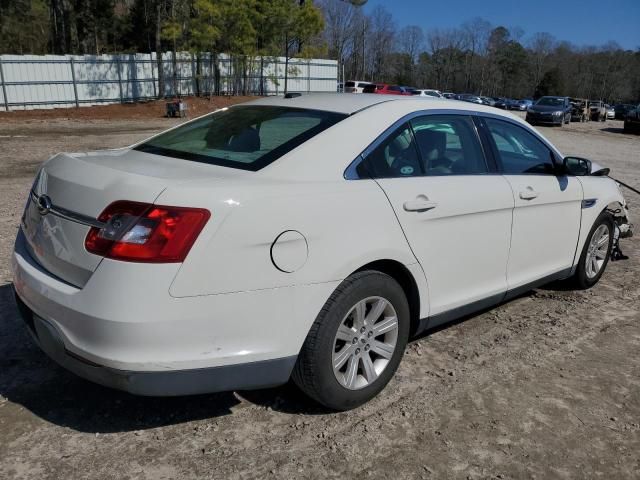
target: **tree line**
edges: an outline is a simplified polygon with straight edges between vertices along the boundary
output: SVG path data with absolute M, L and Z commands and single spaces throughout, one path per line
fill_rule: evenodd
M 191 51 L 201 68 L 200 52 L 208 52 L 218 77 L 216 57 L 221 53 L 230 54 L 239 75 L 237 93 L 242 93 L 243 75 L 251 58 L 256 56 L 325 57 L 339 60 L 340 78 L 383 82 L 464 93 L 521 98 L 550 94 L 602 99 L 612 102 L 638 100 L 640 96 L 640 48 L 627 51 L 614 42 L 599 46 L 577 46 L 544 32 L 527 35 L 521 28 L 508 28 L 477 18 L 462 23 L 459 27 L 425 30 L 416 24 L 399 28 L 389 10 L 379 5 L 367 13 L 360 5 L 365 1 L 321 0 L 0 0 L 0 53 L 25 54 L 91 54 L 172 51 Z
M 197 68 L 196 79 L 200 79 L 205 54 L 214 73 L 214 93 L 220 93 L 220 74 L 218 58 L 221 53 L 229 54 L 235 75 L 233 93 L 242 94 L 247 92 L 249 71 L 252 58 L 259 56 L 285 56 L 285 64 L 294 56 L 309 56 L 320 53 L 309 40 L 320 34 L 324 26 L 322 12 L 310 1 L 298 0 L 0 0 L 0 53 L 25 54 L 95 54 L 145 52 L 171 52 L 173 65 L 173 78 L 165 79 L 162 56 L 157 55 L 159 91 L 164 92 L 164 81 L 172 81 L 177 84 L 176 52 L 187 51 L 195 57 Z M 290 68 L 285 67 L 285 89 Z M 200 86 L 196 85 L 196 91 L 201 92 Z
M 601 46 L 577 46 L 565 41 L 558 40 L 548 33 L 535 33 L 527 36 L 522 29 L 493 25 L 485 19 L 477 18 L 464 22 L 457 28 L 444 28 L 425 31 L 418 25 L 410 25 L 399 29 L 388 9 L 378 6 L 368 14 L 362 10 L 335 0 L 319 0 L 315 3 L 323 10 L 325 25 L 321 38 L 328 48 L 329 56 L 343 61 L 346 78 L 370 81 L 380 81 L 424 88 L 434 88 L 444 91 L 516 98 L 537 98 L 543 95 L 564 95 L 581 98 L 602 99 L 611 102 L 640 101 L 640 46 L 633 50 L 625 50 L 613 41 Z

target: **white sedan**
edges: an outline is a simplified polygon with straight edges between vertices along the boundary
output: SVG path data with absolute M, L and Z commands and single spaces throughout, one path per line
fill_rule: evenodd
M 162 133 L 133 147 L 106 151 L 55 155 L 41 167 L 30 192 L 12 258 L 16 299 L 25 322 L 37 343 L 51 358 L 74 373 L 101 384 L 143 395 L 177 395 L 274 386 L 292 379 L 308 395 L 329 408 L 341 410 L 361 405 L 381 391 L 395 373 L 410 337 L 435 326 L 507 300 L 535 286 L 557 279 L 570 279 L 582 289 L 598 282 L 621 231 L 628 233 L 626 205 L 616 183 L 585 159 L 565 158 L 546 139 L 520 119 L 489 107 L 460 102 L 383 96 L 326 94 L 268 98 L 220 110 Z
M 428 89 L 417 89 L 413 91 L 413 95 L 415 96 L 422 97 L 443 98 L 444 98 L 443 94 L 438 90 Z

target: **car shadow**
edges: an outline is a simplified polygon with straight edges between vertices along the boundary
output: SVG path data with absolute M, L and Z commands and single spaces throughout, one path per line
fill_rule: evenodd
M 11 402 L 20 405 L 38 417 L 54 424 L 87 433 L 112 433 L 142 430 L 229 415 L 244 402 L 287 414 L 321 415 L 333 412 L 309 399 L 291 382 L 282 386 L 268 389 L 179 397 L 142 397 L 101 386 L 80 378 L 60 367 L 47 357 L 31 339 L 15 305 L 13 289 L 10 284 L 0 285 L 0 394 Z M 498 307 L 496 305 L 430 329 L 409 340 L 414 342 L 461 323 Z M 565 282 L 555 282 L 540 288 L 544 290 L 570 291 L 572 287 Z M 530 296 L 534 290 L 523 293 L 516 298 Z
M 606 127 L 599 129 L 603 132 L 606 132 L 618 134 L 628 134 L 628 132 L 625 132 L 623 127 Z
M 60 367 L 46 356 L 32 340 L 18 312 L 11 284 L 0 285 L 0 395 L 46 421 L 78 431 L 88 433 L 110 433 L 143 430 L 158 427 L 225 416 L 233 413 L 233 408 L 241 405 L 244 401 L 287 413 L 321 414 L 329 412 L 308 400 L 292 385 L 250 392 L 230 392 L 180 397 L 141 397 L 101 386 L 80 378 Z M 3 416 L 9 411 L 5 407 Z

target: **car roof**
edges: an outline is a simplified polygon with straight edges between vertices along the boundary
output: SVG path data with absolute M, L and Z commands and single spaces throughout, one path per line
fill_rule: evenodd
M 440 98 L 431 97 L 418 99 L 413 96 L 390 96 L 371 94 L 325 93 L 305 94 L 291 98 L 285 98 L 281 96 L 268 97 L 249 102 L 243 105 L 282 106 L 315 110 L 328 111 L 350 115 L 381 104 L 394 105 L 407 112 L 431 109 L 444 109 L 473 111 L 506 115 L 505 113 L 488 106 Z M 397 102 L 403 102 L 401 107 Z
M 259 99 L 248 103 L 254 105 L 277 106 L 285 106 L 295 108 L 300 108 L 335 112 L 349 115 L 361 110 L 383 102 L 393 100 L 382 96 L 371 94 L 329 93 L 320 93 L 316 94 L 303 94 L 299 96 L 291 98 L 284 98 L 284 96 L 273 96 Z
M 400 120 L 415 113 L 431 111 L 444 114 L 459 112 L 463 114 L 478 113 L 498 118 L 506 118 L 531 131 L 530 126 L 520 117 L 487 105 L 432 97 L 378 95 L 374 94 L 353 94 L 328 93 L 324 94 L 306 94 L 286 100 L 283 96 L 263 98 L 243 105 L 281 106 L 338 112 L 348 115 L 348 117 L 310 139 L 260 171 L 259 175 L 280 180 L 287 179 L 299 181 L 315 181 L 335 179 L 337 171 L 342 175 L 349 162 L 357 157 L 377 138 Z M 299 158 L 319 158 L 323 161 L 309 161 L 301 162 Z

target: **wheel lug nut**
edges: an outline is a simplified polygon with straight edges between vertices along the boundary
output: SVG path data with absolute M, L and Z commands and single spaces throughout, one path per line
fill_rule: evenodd
M 370 347 L 368 343 L 367 345 L 365 345 L 364 349 L 365 351 L 369 351 Z
M 364 333 L 366 329 L 365 327 L 361 327 L 360 332 L 363 333 Z
M 357 356 L 358 355 L 360 354 L 360 348 L 357 348 L 355 352 Z
M 370 338 L 371 336 L 372 338 L 373 333 L 372 331 L 369 331 L 367 336 Z
M 356 344 L 358 340 L 357 337 L 354 337 L 352 341 L 352 344 Z

